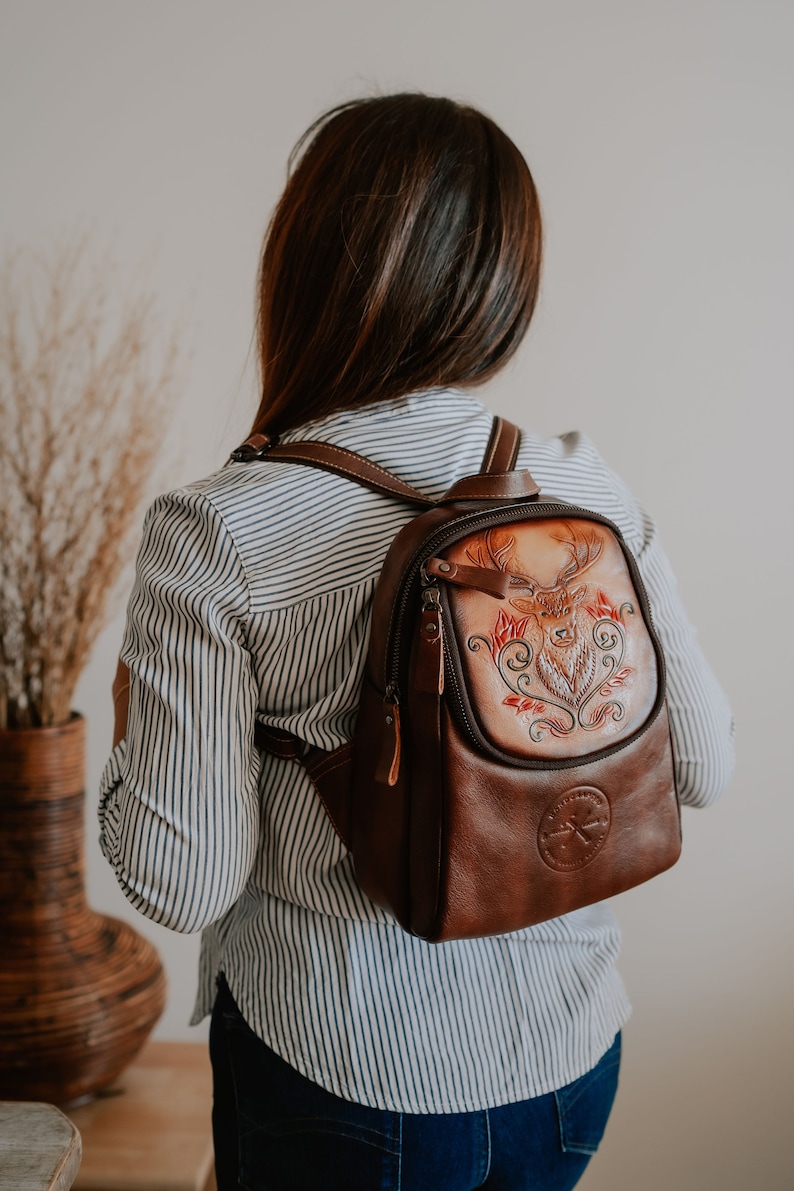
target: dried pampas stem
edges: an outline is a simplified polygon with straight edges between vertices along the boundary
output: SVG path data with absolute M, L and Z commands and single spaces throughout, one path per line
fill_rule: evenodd
M 110 263 L 91 264 L 85 237 L 44 260 L 19 251 L 0 265 L 0 638 L 0 729 L 60 725 L 69 719 L 74 688 L 102 625 L 111 593 L 132 548 L 131 534 L 174 403 L 177 345 L 175 333 L 163 340 L 151 296 L 121 296 Z

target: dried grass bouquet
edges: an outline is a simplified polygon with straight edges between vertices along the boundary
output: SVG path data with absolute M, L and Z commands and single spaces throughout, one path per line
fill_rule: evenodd
M 0 264 L 0 729 L 60 725 L 69 719 L 74 688 L 104 619 L 110 596 L 131 549 L 139 508 L 173 408 L 177 354 L 176 333 L 163 337 L 151 295 L 121 293 L 112 263 L 93 261 L 85 236 L 44 259 L 19 251 Z

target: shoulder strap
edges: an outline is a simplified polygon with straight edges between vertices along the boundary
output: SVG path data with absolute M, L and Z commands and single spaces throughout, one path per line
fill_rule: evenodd
M 252 436 L 230 455 L 232 460 L 247 462 L 257 459 L 271 459 L 298 462 L 348 478 L 375 491 L 431 507 L 435 502 L 410 485 L 359 454 L 328 443 L 311 441 L 282 444 L 275 438 L 260 434 Z
M 300 463 L 346 477 L 374 491 L 428 507 L 438 503 L 383 468 L 355 452 L 323 442 L 279 443 L 277 438 L 262 434 L 253 434 L 231 454 L 230 459 L 239 462 L 249 462 L 266 458 Z M 443 500 L 489 499 L 516 499 L 537 494 L 538 489 L 528 472 L 513 472 L 513 468 L 520 443 L 520 432 L 516 426 L 496 416 L 479 475 L 499 477 L 496 484 L 487 483 L 475 476 L 457 482 Z
M 385 469 L 356 453 L 322 442 L 279 443 L 277 437 L 260 434 L 253 434 L 231 454 L 230 460 L 242 462 L 271 458 L 300 463 L 346 477 L 375 491 L 428 507 L 451 500 L 482 499 L 520 499 L 537 495 L 539 491 L 529 471 L 513 471 L 520 443 L 520 432 L 517 427 L 501 418 L 495 417 L 479 474 L 462 478 L 447 492 L 441 502 L 435 502 Z M 330 753 L 311 748 L 304 756 L 301 740 L 288 733 L 267 727 L 258 721 L 255 726 L 255 744 L 261 750 L 283 758 L 298 760 L 307 771 L 343 843 L 349 841 L 349 773 L 351 747 L 349 743 Z
M 519 429 L 513 424 L 499 417 L 494 417 L 492 429 L 479 474 L 490 474 L 505 473 L 514 469 L 520 445 L 521 437 Z

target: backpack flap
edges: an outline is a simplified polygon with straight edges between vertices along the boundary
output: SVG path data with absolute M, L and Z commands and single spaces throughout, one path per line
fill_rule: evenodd
M 449 643 L 448 656 L 458 675 L 458 688 L 467 705 L 462 710 L 476 729 L 478 741 L 512 758 L 546 762 L 552 759 L 579 758 L 616 746 L 644 727 L 656 706 L 662 677 L 644 595 L 639 595 L 615 532 L 589 519 L 545 516 L 472 534 L 444 552 L 444 559 L 462 572 L 467 563 L 475 574 L 468 586 L 466 573 L 444 584 L 454 639 Z M 495 598 L 476 586 L 476 571 L 503 582 L 506 595 Z

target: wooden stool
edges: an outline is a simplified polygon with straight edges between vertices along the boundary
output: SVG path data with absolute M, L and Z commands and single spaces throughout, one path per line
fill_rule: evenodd
M 83 1159 L 73 1191 L 212 1191 L 215 1187 L 211 1121 L 212 1094 L 211 1069 L 206 1044 L 149 1042 L 135 1062 L 122 1073 L 116 1086 L 84 1105 L 66 1111 L 82 1135 Z
M 0 1102 L 0 1191 L 68 1191 L 72 1186 L 81 1160 L 81 1137 L 73 1124 L 55 1106 L 34 1102 Z

